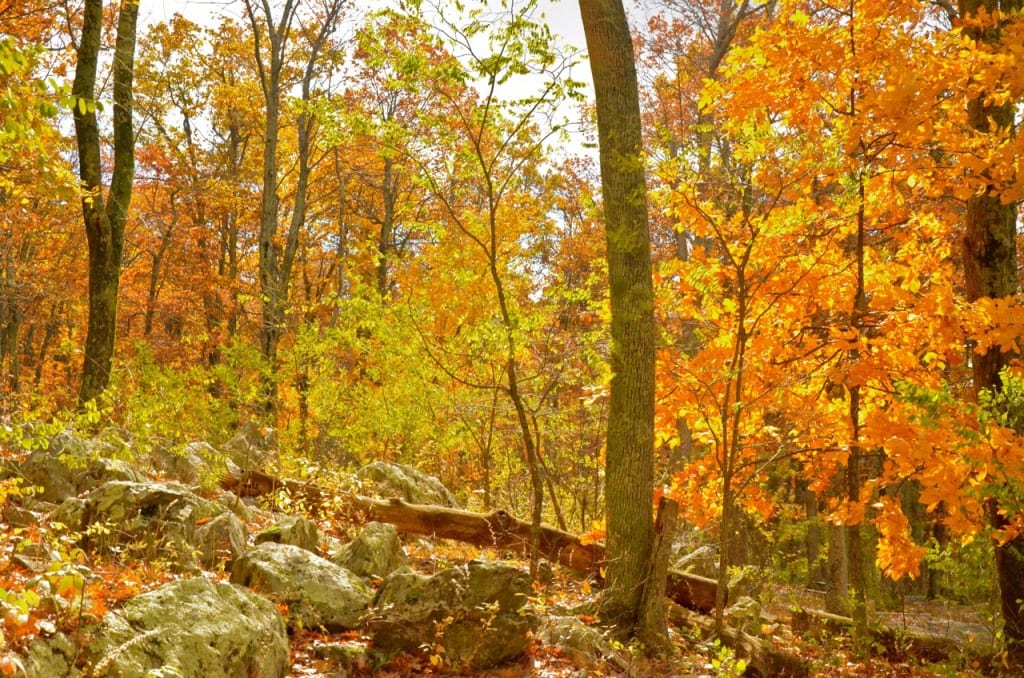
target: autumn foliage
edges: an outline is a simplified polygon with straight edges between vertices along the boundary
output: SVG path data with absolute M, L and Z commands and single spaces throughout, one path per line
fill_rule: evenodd
M 271 38 L 242 17 L 216 16 L 200 23 L 183 16 L 145 27 L 137 49 L 135 79 L 136 175 L 122 270 L 114 383 L 99 406 L 108 423 L 178 445 L 194 439 L 226 440 L 248 420 L 276 430 L 286 459 L 311 473 L 383 459 L 415 463 L 482 507 L 538 516 L 572 532 L 600 531 L 610 347 L 600 189 L 577 53 L 559 42 L 539 14 L 516 18 L 479 5 L 462 23 L 441 24 L 446 3 L 402 2 L 396 10 L 325 14 L 307 3 L 284 54 L 274 185 L 264 177 L 268 111 L 260 76 Z M 1024 533 L 1024 375 L 1020 363 L 1024 318 L 1020 294 L 968 300 L 964 278 L 965 214 L 971 197 L 985 195 L 1014 206 L 1024 197 L 1024 139 L 1013 125 L 971 125 L 970 102 L 1017 105 L 1024 99 L 1024 22 L 1018 2 L 1000 13 L 974 3 L 786 0 L 743 2 L 671 0 L 634 22 L 641 79 L 658 323 L 656 444 L 659 488 L 678 499 L 687 526 L 718 546 L 723 584 L 732 565 L 801 560 L 783 573 L 788 583 L 816 584 L 829 576 L 828 538 L 863 543 L 867 557 L 852 585 L 879 591 L 881 576 L 934 595 L 938 554 L 975 543 L 1005 544 Z M 0 408 L 8 425 L 57 416 L 75 406 L 86 324 L 87 264 L 69 126 L 69 88 L 79 16 L 51 23 L 44 2 L 0 2 Z M 294 248 L 277 315 L 267 315 L 260 250 Z M 974 395 L 972 365 L 991 350 L 1005 358 L 1001 389 Z M 261 228 L 261 201 L 271 188 L 280 199 L 279 230 Z M 325 21 L 352 25 L 312 48 Z M 263 350 L 271 318 L 277 354 Z

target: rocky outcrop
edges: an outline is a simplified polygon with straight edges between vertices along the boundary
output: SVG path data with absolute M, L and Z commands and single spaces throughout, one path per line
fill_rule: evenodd
M 34 498 L 58 503 L 110 481 L 141 481 L 144 477 L 124 459 L 115 458 L 118 452 L 124 452 L 113 443 L 103 440 L 81 438 L 68 430 L 53 436 L 46 450 L 36 450 L 21 464 L 18 473 L 26 479 L 26 484 L 42 488 L 42 492 L 35 494 Z
M 394 496 L 414 504 L 429 504 L 450 507 L 458 507 L 458 500 L 438 479 L 406 466 L 383 462 L 375 462 L 357 470 L 356 477 L 364 481 L 372 481 L 381 495 L 385 497 Z
M 330 560 L 362 577 L 383 578 L 408 564 L 396 526 L 387 523 L 371 522 L 366 525 L 355 539 L 339 548 Z
M 193 546 L 196 542 L 196 529 L 199 523 L 226 512 L 224 507 L 196 496 L 187 486 L 175 483 L 113 481 L 96 488 L 83 497 L 67 499 L 53 514 L 52 519 L 68 526 L 73 530 L 88 533 L 84 540 L 85 546 L 102 551 L 120 545 L 131 544 L 139 557 L 151 557 L 170 558 L 170 562 L 186 568 L 192 564 Z
M 556 646 L 579 668 L 590 668 L 606 661 L 617 654 L 610 642 L 596 629 L 586 624 L 576 617 L 568 616 L 552 616 L 545 618 L 539 629 L 538 636 L 545 645 Z
M 319 533 L 316 524 L 309 519 L 299 516 L 281 515 L 276 516 L 276 523 L 255 534 L 254 543 L 259 544 L 269 542 L 281 544 L 293 545 L 309 551 L 316 551 L 319 543 Z
M 225 512 L 200 525 L 195 531 L 195 543 L 200 564 L 208 569 L 217 567 L 221 563 L 230 564 L 237 558 L 245 553 L 247 546 L 248 529 L 234 513 Z
M 507 564 L 474 561 L 427 577 L 406 571 L 393 574 L 384 581 L 375 600 L 370 626 L 374 647 L 387 651 L 409 651 L 426 646 L 441 654 L 444 660 L 455 667 L 479 670 L 494 666 L 514 658 L 527 647 L 536 619 L 523 610 L 531 590 L 529 576 L 524 572 Z
M 73 665 L 79 654 L 79 649 L 69 637 L 61 632 L 49 638 L 37 638 L 31 642 L 21 658 L 27 678 L 49 678 L 57 676 L 69 678 L 77 678 L 81 675 L 81 671 Z
M 129 600 L 119 612 L 108 614 L 99 628 L 94 631 L 94 640 L 86 651 L 92 667 L 89 675 L 97 678 L 146 676 L 164 669 L 159 675 L 175 675 L 210 678 L 279 678 L 289 674 L 290 664 L 288 639 L 283 619 L 273 603 L 242 587 L 195 578 L 175 582 Z
M 314 628 L 323 627 L 331 631 L 345 630 L 358 627 L 373 597 L 372 593 L 358 576 L 324 558 L 296 546 L 266 542 L 250 550 L 233 563 L 231 578 L 233 583 L 249 587 L 288 605 L 288 625 L 292 628 Z
M 224 445 L 224 450 L 232 463 L 242 471 L 264 468 L 276 455 L 277 446 L 276 433 L 272 430 L 264 430 L 256 422 L 247 422 L 240 429 L 238 434 Z

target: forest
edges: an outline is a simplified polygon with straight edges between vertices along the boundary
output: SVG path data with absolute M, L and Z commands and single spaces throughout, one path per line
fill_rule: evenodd
M 0 673 L 13 676 L 456 675 L 1020 675 L 1024 670 L 1024 322 L 1021 202 L 1024 197 L 1024 0 L 586 0 L 553 2 L 579 12 L 586 38 L 571 42 L 540 0 L 226 0 L 199 14 L 148 21 L 151 0 L 0 0 Z M 271 635 L 219 655 L 250 664 L 198 664 L 197 655 L 132 655 L 171 631 L 145 627 L 140 606 L 172 588 L 266 612 Z M 395 597 L 420 578 L 469 583 L 500 570 L 502 581 L 474 607 L 425 612 L 426 638 L 391 637 L 416 625 Z M 327 567 L 359 601 L 345 617 L 290 595 L 322 586 Z M 275 590 L 263 569 L 269 557 L 313 559 L 309 581 Z M 394 529 L 394 567 L 358 570 L 357 544 Z M 467 628 L 513 634 L 456 649 Z M 574 634 L 552 632 L 556 617 Z

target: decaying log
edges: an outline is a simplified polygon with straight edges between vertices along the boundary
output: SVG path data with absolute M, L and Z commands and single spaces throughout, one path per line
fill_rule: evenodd
M 438 506 L 410 504 L 400 500 L 381 500 L 348 494 L 341 503 L 341 509 L 350 511 L 349 518 L 391 523 L 401 532 L 456 540 L 482 547 L 494 547 L 528 555 L 530 540 L 530 524 L 500 510 L 485 514 Z M 576 571 L 601 579 L 600 573 L 605 557 L 604 545 L 597 543 L 584 544 L 578 536 L 544 524 L 541 531 L 539 548 L 542 556 Z M 239 476 L 231 476 L 222 481 L 221 486 L 241 496 L 257 496 L 270 493 L 282 488 L 315 504 L 322 504 L 332 494 L 315 484 L 277 478 L 259 471 L 251 471 Z M 717 582 L 705 577 L 669 570 L 667 581 L 667 597 L 682 606 L 704 613 L 713 612 Z

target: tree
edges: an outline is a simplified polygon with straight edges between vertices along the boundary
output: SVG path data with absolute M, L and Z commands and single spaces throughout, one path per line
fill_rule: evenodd
M 654 300 L 638 88 L 631 35 L 622 0 L 581 0 L 580 4 L 595 89 L 611 312 L 611 381 L 606 443 L 606 473 L 607 587 L 602 599 L 602 615 L 621 629 L 638 632 L 645 641 L 657 645 L 665 633 L 663 618 L 660 628 L 638 628 L 642 613 L 643 588 L 654 583 L 649 580 L 654 534 L 653 518 L 655 339 Z
M 254 53 L 265 106 L 265 125 L 259 239 L 259 276 L 262 301 L 261 353 L 271 373 L 267 379 L 265 408 L 273 413 L 277 397 L 273 373 L 276 368 L 279 343 L 284 330 L 289 288 L 301 231 L 306 221 L 307 193 L 313 161 L 315 117 L 308 107 L 313 97 L 315 81 L 324 54 L 330 47 L 329 41 L 337 26 L 345 0 L 331 0 L 313 17 L 300 16 L 302 0 L 285 0 L 276 18 L 269 0 L 245 0 L 244 6 L 252 31 Z M 296 121 L 296 176 L 287 228 L 281 238 L 281 177 L 279 173 L 279 143 L 282 121 L 283 98 L 293 84 L 298 87 L 300 103 Z M 290 76 L 291 39 L 296 33 L 305 38 L 305 55 L 296 83 Z
M 1016 243 L 1019 203 L 1007 192 L 1003 182 L 998 176 L 999 167 L 982 167 L 979 173 L 981 187 L 967 199 L 962 245 L 965 290 L 968 301 L 975 302 L 984 298 L 1004 299 L 1013 297 L 1018 291 L 1018 267 Z M 1024 665 L 1024 535 L 1019 535 L 997 544 L 995 552 L 1004 629 L 1008 653 L 1015 665 Z M 997 92 L 1006 93 L 1005 75 L 1001 75 L 968 101 L 967 121 L 970 128 L 990 146 L 1004 146 L 1012 137 L 1015 126 L 1015 114 L 1019 100 L 1011 96 L 996 97 Z M 1022 0 L 959 0 L 959 13 L 965 24 L 965 36 L 983 50 L 1003 50 L 1007 23 L 1021 20 Z M 998 394 L 1004 387 L 1002 373 L 1009 362 L 1009 355 L 999 347 L 990 347 L 974 352 L 972 363 L 974 393 Z M 1009 526 L 1009 520 L 996 498 L 988 501 L 989 518 L 994 529 L 1001 530 Z
M 104 197 L 96 83 L 103 25 L 103 0 L 86 0 L 82 32 L 78 48 L 78 58 L 72 90 L 72 103 L 82 189 L 82 212 L 87 235 L 89 254 L 89 317 L 79 398 L 80 405 L 95 400 L 109 385 L 115 342 L 117 308 L 127 215 L 131 199 L 134 176 L 133 86 L 134 58 L 139 2 L 127 0 L 119 8 L 116 40 L 113 58 L 113 141 L 114 162 L 108 194 Z

